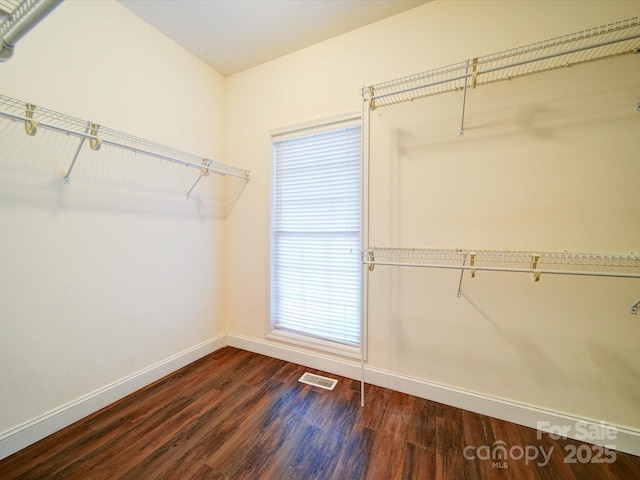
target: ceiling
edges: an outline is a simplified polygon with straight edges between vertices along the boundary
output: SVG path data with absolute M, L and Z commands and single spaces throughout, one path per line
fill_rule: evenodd
M 423 4 L 430 0 L 119 0 L 125 7 L 225 76 L 230 75 L 396 14 Z

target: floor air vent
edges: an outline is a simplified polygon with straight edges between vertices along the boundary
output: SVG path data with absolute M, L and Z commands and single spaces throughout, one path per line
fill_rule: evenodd
M 329 390 L 333 390 L 338 381 L 333 379 L 309 373 L 305 373 L 299 380 L 300 382 L 318 387 Z

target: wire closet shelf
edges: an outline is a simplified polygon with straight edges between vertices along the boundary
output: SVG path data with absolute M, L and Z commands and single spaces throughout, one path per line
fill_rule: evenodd
M 492 83 L 578 64 L 640 51 L 640 16 L 627 19 L 500 52 L 471 59 L 408 76 L 363 87 L 362 94 L 364 101 L 369 103 L 370 110 L 382 107 L 414 100 L 448 92 L 466 90 L 467 86 L 474 88 L 479 85 Z
M 460 276 L 456 295 L 461 297 L 461 289 L 464 271 L 469 271 L 471 278 L 475 277 L 478 271 L 529 273 L 534 281 L 538 282 L 543 274 L 625 278 L 640 279 L 640 256 L 634 252 L 627 254 L 580 253 L 572 252 L 545 252 L 498 250 L 486 250 L 419 248 L 372 247 L 362 252 L 362 261 L 371 272 L 378 266 L 429 268 L 460 270 Z M 630 306 L 630 314 L 637 314 L 640 299 Z
M 372 266 L 379 265 L 463 269 L 473 272 L 482 270 L 522 272 L 536 274 L 546 273 L 557 274 L 602 276 L 640 278 L 640 256 L 634 253 L 626 254 L 579 253 L 571 252 L 541 252 L 527 251 L 451 249 L 372 247 L 364 252 L 363 263 Z
M 200 175 L 187 193 L 187 199 L 202 177 L 214 173 L 220 175 L 238 178 L 246 182 L 249 178 L 249 171 L 205 158 L 122 132 L 85 120 L 54 111 L 0 94 L 0 116 L 15 121 L 24 122 L 26 133 L 31 136 L 35 135 L 38 128 L 42 128 L 78 137 L 81 141 L 65 177 L 65 183 L 69 183 L 69 178 L 81 148 L 87 139 L 92 150 L 99 150 L 102 145 L 108 145 L 200 170 Z

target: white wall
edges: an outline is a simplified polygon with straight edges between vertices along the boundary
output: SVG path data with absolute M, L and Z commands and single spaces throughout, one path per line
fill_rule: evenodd
M 372 245 L 560 250 L 624 253 L 640 250 L 640 228 L 635 220 L 640 204 L 636 188 L 639 115 L 634 107 L 640 92 L 637 81 L 640 66 L 638 56 L 629 57 L 478 89 L 468 98 L 465 139 L 457 138 L 461 98 L 448 96 L 423 103 L 427 113 L 410 124 L 409 107 L 372 113 Z M 455 298 L 458 272 L 377 270 L 371 276 L 371 292 L 368 364 L 371 368 L 545 410 L 639 430 L 640 354 L 633 342 L 640 332 L 638 319 L 627 312 L 640 293 L 638 280 L 576 279 L 546 276 L 535 285 L 527 275 L 485 274 L 463 281 L 464 298 Z M 229 332 L 247 344 L 283 347 L 265 339 L 269 320 L 269 275 L 270 129 L 361 109 L 360 87 L 638 15 L 639 2 L 542 2 L 538 1 L 494 2 L 437 1 L 228 78 L 226 121 L 228 158 L 252 169 L 252 182 L 229 219 Z M 408 137 L 397 139 L 399 130 Z
M 202 180 L 189 201 L 184 194 L 197 176 L 197 171 L 104 147 L 97 153 L 84 146 L 67 186 L 62 181 L 79 140 L 41 129 L 35 137 L 27 137 L 21 124 L 0 118 L 0 365 L 0 437 L 48 413 L 225 334 L 226 330 L 222 297 L 225 252 L 224 221 L 219 215 L 218 181 L 211 177 Z M 63 2 L 17 45 L 13 59 L 0 65 L 0 93 L 193 153 L 222 161 L 223 77 L 113 1 Z

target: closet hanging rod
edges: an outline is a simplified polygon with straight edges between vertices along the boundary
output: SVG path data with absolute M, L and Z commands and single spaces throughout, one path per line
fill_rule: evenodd
M 634 252 L 626 254 L 594 253 L 585 253 L 564 251 L 552 252 L 536 251 L 481 249 L 406 247 L 392 247 L 372 246 L 364 254 L 371 254 L 375 258 L 404 263 L 416 262 L 427 263 L 434 263 L 446 261 L 458 263 L 467 256 L 479 262 L 496 263 L 519 263 L 528 264 L 532 256 L 539 256 L 539 264 L 569 265 L 607 267 L 633 267 L 640 268 L 640 255 Z
M 428 268 L 479 271 L 512 272 L 519 273 L 542 274 L 572 275 L 581 276 L 613 277 L 624 278 L 635 278 L 640 279 L 640 273 L 614 272 L 607 272 L 571 270 L 540 269 L 524 268 L 474 266 L 462 265 L 430 264 L 414 263 L 392 262 L 364 260 L 365 265 Z
M 0 116 L 14 121 L 23 122 L 27 125 L 31 125 L 32 136 L 39 127 L 97 142 L 97 150 L 100 144 L 104 144 L 178 164 L 203 171 L 236 178 L 248 181 L 250 177 L 248 171 L 210 160 L 201 158 L 191 154 L 108 128 L 96 125 L 96 134 L 86 130 L 87 121 L 72 117 L 40 107 L 35 107 L 27 103 L 0 94 L 0 107 L 6 108 L 0 111 Z M 19 110 L 24 111 L 25 115 L 14 113 Z M 42 121 L 41 117 L 49 121 Z

